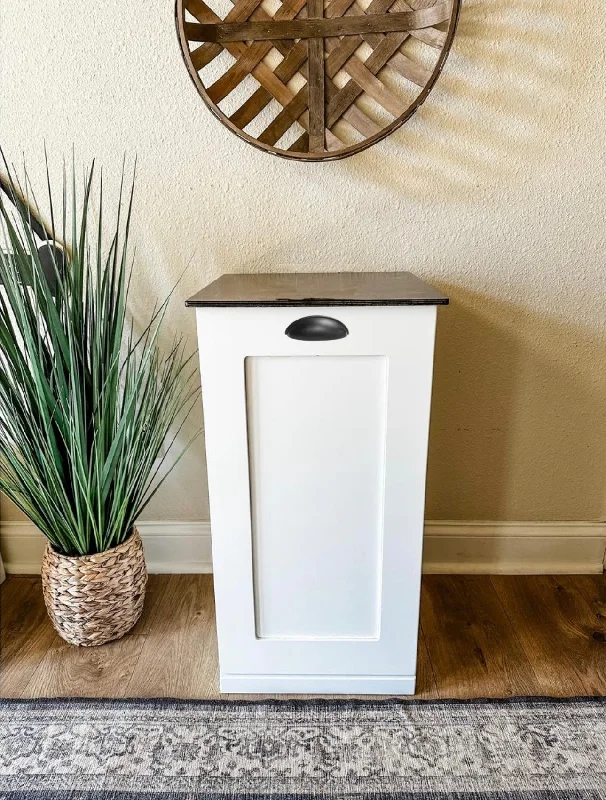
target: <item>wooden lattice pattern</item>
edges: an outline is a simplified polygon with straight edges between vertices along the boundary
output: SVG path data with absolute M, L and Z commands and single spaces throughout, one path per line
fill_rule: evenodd
M 252 144 L 282 156 L 311 161 L 340 158 L 358 152 L 386 136 L 406 121 L 425 99 L 439 75 L 454 37 L 460 0 L 372 0 L 363 8 L 360 0 L 283 0 L 272 15 L 268 10 L 268 0 L 232 0 L 229 12 L 222 18 L 203 0 L 177 0 L 176 21 L 183 55 L 192 79 L 211 110 L 227 127 Z M 252 76 L 254 90 L 231 113 L 223 110 L 220 105 Z M 206 69 L 226 51 L 232 58 L 213 75 L 212 82 L 206 81 Z M 250 130 L 259 120 L 263 120 L 258 135 Z

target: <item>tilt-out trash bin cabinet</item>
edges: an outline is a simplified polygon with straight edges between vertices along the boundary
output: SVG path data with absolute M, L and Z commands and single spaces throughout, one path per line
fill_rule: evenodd
M 410 694 L 415 688 L 426 465 L 436 311 L 448 299 L 409 273 L 224 275 L 188 301 L 197 313 L 209 489 L 221 691 L 237 693 L 301 693 Z

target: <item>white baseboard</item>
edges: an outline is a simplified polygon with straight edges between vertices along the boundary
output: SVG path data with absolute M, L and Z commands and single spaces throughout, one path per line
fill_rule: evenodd
M 606 522 L 501 522 L 479 521 L 428 521 L 425 527 L 423 568 L 425 573 L 462 574 L 576 574 L 603 572 L 606 549 Z
M 474 521 L 428 521 L 425 526 L 424 573 L 499 574 L 566 574 L 599 573 L 603 571 L 606 548 L 606 523 L 584 522 L 496 522 Z M 137 525 L 143 539 L 149 573 L 207 573 L 212 571 L 210 522 L 142 522 Z M 45 539 L 31 523 L 22 521 L 0 523 L 0 541 L 5 568 L 8 574 L 39 574 Z
M 165 574 L 208 573 L 212 572 L 210 522 L 156 522 L 140 521 L 137 526 L 143 541 L 148 572 Z M 0 542 L 3 561 L 8 574 L 39 574 L 45 542 L 44 538 L 32 523 L 26 521 L 0 522 Z

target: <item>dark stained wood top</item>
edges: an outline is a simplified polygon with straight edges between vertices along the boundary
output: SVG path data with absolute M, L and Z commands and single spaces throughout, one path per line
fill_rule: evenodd
M 418 305 L 445 305 L 449 302 L 447 297 L 408 272 L 381 272 L 377 273 L 295 273 L 273 274 L 223 275 L 186 301 L 187 307 L 218 306 L 383 306 Z

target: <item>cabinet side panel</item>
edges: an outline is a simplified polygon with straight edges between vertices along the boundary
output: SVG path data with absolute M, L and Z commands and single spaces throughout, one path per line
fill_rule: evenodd
M 381 594 L 388 362 L 385 356 L 342 356 L 262 356 L 245 358 L 256 636 L 260 639 L 379 639 L 381 623 Z

